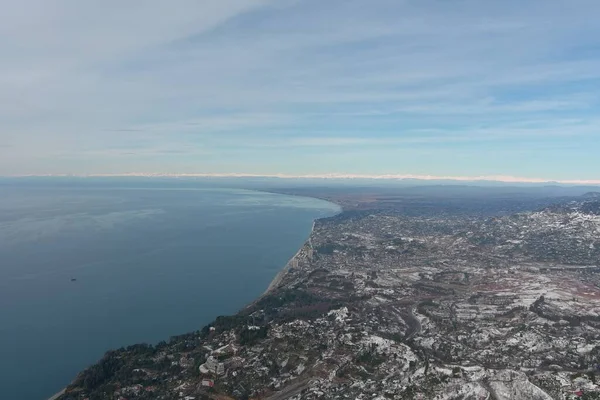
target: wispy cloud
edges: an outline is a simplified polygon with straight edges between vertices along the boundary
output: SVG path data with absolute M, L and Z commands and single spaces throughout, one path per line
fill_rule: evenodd
M 566 7 L 564 0 L 452 1 L 335 0 L 324 2 L 309 0 L 234 0 L 180 1 L 176 6 L 158 0 L 91 3 L 62 0 L 50 3 L 40 0 L 0 1 L 3 10 L 0 20 L 0 51 L 0 142 L 12 147 L 0 146 L 0 174 L 164 170 L 249 171 L 284 170 L 298 173 L 340 171 L 355 165 L 354 157 L 361 155 L 369 171 L 420 171 L 437 175 L 451 166 L 458 174 L 515 174 L 517 166 L 533 176 L 549 170 L 576 178 L 600 170 L 600 161 L 593 161 L 592 152 L 600 153 L 598 112 L 600 107 L 600 28 L 597 23 L 600 4 L 594 0 L 579 0 Z M 409 153 L 426 147 L 431 158 L 419 158 Z M 497 153 L 516 155 L 501 159 Z

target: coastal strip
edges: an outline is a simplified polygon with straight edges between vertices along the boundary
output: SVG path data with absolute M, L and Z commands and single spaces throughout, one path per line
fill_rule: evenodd
M 294 264 L 294 261 L 298 259 L 307 245 L 312 248 L 311 238 L 313 234 L 316 225 L 316 221 L 313 221 L 312 227 L 309 236 L 307 240 L 300 248 L 296 253 L 287 263 L 283 269 L 277 273 L 277 274 L 261 297 L 266 295 L 279 286 L 285 275 L 287 274 Z
M 307 239 L 300 247 L 293 257 L 290 258 L 284 267 L 275 276 L 265 291 L 255 300 L 245 307 L 249 307 L 268 294 L 277 288 L 282 284 L 283 280 L 293 267 L 299 264 L 294 261 L 299 261 L 302 257 L 306 255 L 306 249 L 313 250 L 312 240 L 317 222 L 322 218 L 318 218 L 313 220 L 311 229 Z M 67 387 L 46 400 L 58 400 L 66 393 Z M 292 194 L 288 194 L 276 192 L 265 192 L 279 195 L 283 195 L 306 198 L 307 196 Z M 328 200 L 315 197 L 311 197 L 314 199 L 326 201 L 339 206 L 339 205 Z M 344 210 L 340 207 L 338 211 L 334 214 L 337 215 Z

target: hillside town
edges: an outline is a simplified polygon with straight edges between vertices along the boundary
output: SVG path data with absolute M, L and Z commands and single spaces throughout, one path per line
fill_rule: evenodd
M 220 317 L 200 330 L 152 346 L 136 345 L 107 353 L 101 361 L 79 375 L 60 400 L 105 399 L 268 399 L 272 400 L 329 399 L 541 400 L 600 399 L 600 201 L 592 196 L 531 211 L 491 216 L 443 213 L 411 215 L 392 209 L 348 210 L 335 217 L 316 221 L 311 237 L 282 272 L 268 292 L 236 315 Z

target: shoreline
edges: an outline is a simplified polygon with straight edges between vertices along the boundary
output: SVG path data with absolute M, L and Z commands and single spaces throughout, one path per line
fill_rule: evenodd
M 283 278 L 291 268 L 294 260 L 299 256 L 308 243 L 310 245 L 311 238 L 314 232 L 315 227 L 318 219 L 313 221 L 313 223 L 309 235 L 307 239 L 298 250 L 293 257 L 290 258 L 282 270 L 279 271 L 273 279 L 265 291 L 257 300 L 258 300 L 266 295 L 270 292 L 277 288 L 283 279 Z
M 49 400 L 56 400 L 66 392 L 66 388 L 63 389 L 48 399 Z
M 327 217 L 321 217 L 314 220 L 309 234 L 306 240 L 300 247 L 293 257 L 290 258 L 283 268 L 275 276 L 267 288 L 259 297 L 249 304 L 246 307 L 254 303 L 262 298 L 279 286 L 284 277 L 290 269 L 292 263 L 300 254 L 307 244 L 310 244 L 312 235 L 313 235 L 317 221 L 324 218 L 329 218 Z M 329 199 L 301 194 L 293 193 L 287 193 L 284 191 L 279 191 L 276 189 L 247 189 L 250 190 L 272 194 L 320 200 L 334 205 L 338 207 L 338 211 L 332 216 L 336 216 L 346 211 L 343 205 Z
M 311 229 L 307 238 L 302 244 L 293 257 L 290 258 L 285 265 L 275 276 L 270 283 L 266 290 L 255 299 L 232 315 L 235 315 L 245 308 L 248 307 L 262 298 L 278 287 L 284 277 L 291 268 L 294 260 L 299 256 L 307 245 L 308 243 L 311 247 L 311 239 L 318 220 L 329 217 L 321 217 L 313 220 Z M 344 208 L 339 204 L 329 200 L 316 197 L 306 196 L 295 194 L 289 194 L 278 192 L 272 192 L 264 190 L 254 189 L 242 189 L 246 190 L 267 193 L 271 194 L 320 200 L 338 206 L 338 211 L 331 216 L 339 215 L 344 212 Z M 48 400 L 57 400 L 66 393 L 68 386 L 47 399 Z

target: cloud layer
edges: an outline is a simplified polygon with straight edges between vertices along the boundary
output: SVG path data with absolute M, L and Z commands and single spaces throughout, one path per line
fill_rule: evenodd
M 118 174 L 132 171 L 205 174 L 310 175 L 520 176 L 530 179 L 590 181 L 600 179 L 599 97 L 600 93 L 600 3 L 593 0 L 527 0 L 523 1 L 357 0 L 232 0 L 182 1 L 172 4 L 157 0 L 91 3 L 71 0 L 10 2 L 1 0 L 3 12 L 0 18 L 0 51 L 3 55 L 0 74 L 0 174 Z

